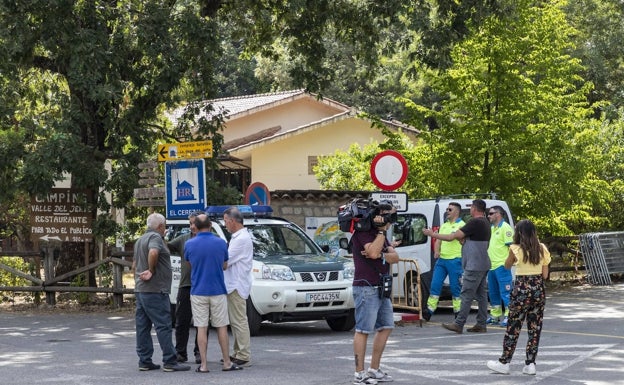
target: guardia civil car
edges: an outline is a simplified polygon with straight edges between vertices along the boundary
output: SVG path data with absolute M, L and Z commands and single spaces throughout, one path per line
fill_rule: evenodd
M 324 319 L 333 331 L 348 331 L 354 327 L 354 306 L 352 294 L 352 284 L 354 269 L 352 260 L 328 253 L 328 246 L 322 249 L 297 225 L 284 219 L 272 216 L 272 209 L 268 206 L 237 206 L 244 215 L 244 224 L 251 236 L 254 247 L 254 256 L 252 272 L 253 279 L 251 292 L 247 304 L 247 313 L 251 335 L 257 335 L 263 322 L 282 322 Z M 225 227 L 223 221 L 223 211 L 231 206 L 213 206 L 205 208 L 212 221 L 212 231 L 228 242 L 231 236 Z M 170 240 L 189 231 L 188 220 L 167 220 L 166 240 Z M 181 256 L 172 254 L 173 281 L 171 296 L 174 305 L 180 277 L 179 272 Z

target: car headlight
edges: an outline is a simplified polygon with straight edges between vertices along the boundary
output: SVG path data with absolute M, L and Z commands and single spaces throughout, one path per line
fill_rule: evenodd
M 270 279 L 282 281 L 295 281 L 295 275 L 289 267 L 282 265 L 263 265 L 263 279 Z
M 344 279 L 348 279 L 351 280 L 354 278 L 355 266 L 353 262 L 347 262 L 342 266 L 344 266 L 343 273 Z

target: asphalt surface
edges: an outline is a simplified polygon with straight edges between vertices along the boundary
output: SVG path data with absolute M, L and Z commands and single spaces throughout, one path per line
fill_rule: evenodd
M 75 385 L 98 384 L 276 384 L 351 384 L 353 369 L 352 332 L 332 332 L 323 321 L 264 326 L 260 336 L 252 337 L 253 366 L 237 372 L 222 372 L 216 334 L 211 332 L 209 340 L 209 374 L 194 373 L 195 363 L 189 372 L 165 373 L 161 371 L 139 372 L 134 345 L 134 320 L 130 310 L 116 312 L 96 313 L 4 312 L 0 313 L 0 385 L 51 384 Z M 537 363 L 537 376 L 528 376 L 520 373 L 524 364 L 525 329 L 521 335 L 509 375 L 492 374 L 486 367 L 486 361 L 495 359 L 500 355 L 504 331 L 501 327 L 489 327 L 486 334 L 455 334 L 440 327 L 440 322 L 450 322 L 453 317 L 449 309 L 443 309 L 421 327 L 416 323 L 398 325 L 389 340 L 382 362 L 382 369 L 392 375 L 396 384 L 589 384 L 593 385 L 624 384 L 624 283 L 607 287 L 588 286 L 551 290 L 548 294 L 544 326 Z M 160 364 L 161 354 L 156 342 L 155 362 Z M 469 318 L 467 327 L 474 323 L 475 312 Z

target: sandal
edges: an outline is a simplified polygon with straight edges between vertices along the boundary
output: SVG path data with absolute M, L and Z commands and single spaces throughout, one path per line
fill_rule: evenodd
M 208 373 L 211 371 L 207 370 L 201 370 L 201 366 L 199 366 L 195 371 L 195 372 L 200 373 Z
M 223 368 L 222 371 L 234 371 L 243 370 L 243 367 L 241 367 L 235 364 L 235 363 L 231 363 L 233 364 L 228 368 Z

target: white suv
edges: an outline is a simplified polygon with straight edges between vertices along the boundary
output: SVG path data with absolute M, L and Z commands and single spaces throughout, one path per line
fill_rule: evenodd
M 354 304 L 352 294 L 352 284 L 354 268 L 351 260 L 335 255 L 327 254 L 328 247 L 322 249 L 298 226 L 284 219 L 271 216 L 272 209 L 268 206 L 237 206 L 245 216 L 244 225 L 250 233 L 254 245 L 253 280 L 250 296 L 247 302 L 247 313 L 251 335 L 257 335 L 262 321 L 280 322 L 324 319 L 333 331 L 348 331 L 354 327 Z M 223 223 L 223 211 L 230 206 L 213 206 L 205 209 L 212 221 L 212 231 L 228 242 L 230 236 Z M 166 236 L 168 241 L 189 230 L 188 220 L 167 220 L 168 230 Z M 175 304 L 180 276 L 179 271 L 181 260 L 180 255 L 172 255 L 173 282 L 171 293 L 172 304 Z

